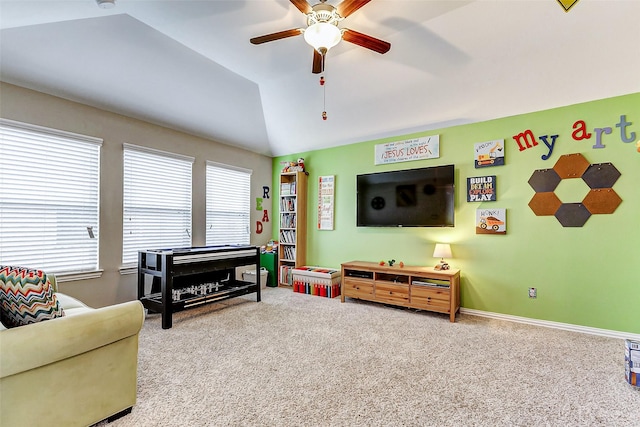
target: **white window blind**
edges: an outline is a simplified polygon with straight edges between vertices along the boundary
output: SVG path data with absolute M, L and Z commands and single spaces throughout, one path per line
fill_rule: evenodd
M 192 194 L 192 170 L 193 158 L 125 144 L 124 148 L 123 207 L 123 265 L 137 264 L 139 250 L 187 247 L 191 246 Z
M 100 148 L 102 143 L 100 139 L 8 120 L 0 118 L 0 158 L 2 162 L 0 169 L 0 264 L 30 267 L 54 273 L 72 273 L 96 271 L 98 267 Z
M 206 171 L 206 221 L 207 225 L 206 236 L 206 245 L 215 245 L 240 244 L 246 245 L 250 243 L 250 194 L 251 170 L 242 169 L 210 162 L 208 161 Z

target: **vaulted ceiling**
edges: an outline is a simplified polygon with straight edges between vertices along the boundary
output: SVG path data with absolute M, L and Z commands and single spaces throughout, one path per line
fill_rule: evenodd
M 640 0 L 581 0 L 567 13 L 556 0 L 373 0 L 347 18 L 339 25 L 391 42 L 391 50 L 383 55 L 343 41 L 327 53 L 324 87 L 319 84 L 319 75 L 311 73 L 313 51 L 300 36 L 253 46 L 248 40 L 253 37 L 288 29 L 306 27 L 306 18 L 289 0 L 255 0 L 165 1 L 117 0 L 115 9 L 100 9 L 94 0 L 0 1 L 0 80 L 269 155 L 282 155 L 518 114 L 640 91 Z M 322 121 L 322 111 L 327 110 L 328 120 Z

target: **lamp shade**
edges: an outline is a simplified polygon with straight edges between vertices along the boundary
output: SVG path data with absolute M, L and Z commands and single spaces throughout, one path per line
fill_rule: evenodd
M 324 22 L 318 22 L 308 27 L 304 32 L 304 38 L 306 42 L 319 52 L 324 53 L 334 46 L 338 44 L 342 37 L 342 34 L 339 28 L 335 25 Z
M 451 258 L 452 256 L 450 244 L 443 244 L 439 243 L 434 246 L 436 247 L 435 248 L 433 254 L 434 259 L 435 258 Z

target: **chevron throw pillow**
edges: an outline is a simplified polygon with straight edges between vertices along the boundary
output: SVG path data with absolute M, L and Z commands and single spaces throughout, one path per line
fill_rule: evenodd
M 56 287 L 55 276 L 38 270 L 20 267 L 0 266 L 0 320 L 5 327 L 10 328 L 29 324 L 64 316 L 64 312 L 55 295 Z

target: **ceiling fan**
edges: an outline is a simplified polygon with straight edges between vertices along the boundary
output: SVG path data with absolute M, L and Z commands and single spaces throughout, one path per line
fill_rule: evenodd
M 307 28 L 299 28 L 287 30 L 252 38 L 250 42 L 255 45 L 303 34 L 306 42 L 314 47 L 312 72 L 316 74 L 323 72 L 325 56 L 328 50 L 343 40 L 366 48 L 381 54 L 388 52 L 391 47 L 390 43 L 350 29 L 342 29 L 338 27 L 338 23 L 372 0 L 344 0 L 335 7 L 330 4 L 326 4 L 326 0 L 322 0 L 312 7 L 306 0 L 290 0 L 303 14 L 307 15 Z

